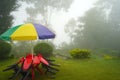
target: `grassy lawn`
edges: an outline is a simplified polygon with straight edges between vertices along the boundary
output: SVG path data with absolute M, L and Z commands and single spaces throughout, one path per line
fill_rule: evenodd
M 58 63 L 62 65 L 59 68 L 60 70 L 57 74 L 55 79 L 53 80 L 120 80 L 120 60 L 109 60 L 99 59 L 95 59 L 79 60 L 65 60 L 58 58 L 57 60 L 56 58 L 56 63 Z M 3 69 L 7 67 L 6 66 L 15 62 L 17 60 L 12 59 L 11 60 L 1 61 L 0 62 L 0 80 L 8 80 L 8 78 L 11 74 L 11 72 L 10 71 L 6 72 L 2 72 Z M 35 80 L 51 80 L 46 78 L 42 79 L 41 78 L 39 75 L 38 73 Z
M 5 72 L 2 71 L 7 67 L 7 66 L 12 64 L 16 62 L 18 60 L 14 59 L 9 59 L 7 60 L 0 60 L 0 80 L 8 80 L 8 79 L 11 75 L 11 71 Z

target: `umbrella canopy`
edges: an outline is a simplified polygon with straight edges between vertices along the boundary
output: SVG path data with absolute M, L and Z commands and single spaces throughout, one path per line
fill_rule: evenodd
M 31 40 L 44 39 L 48 39 L 55 38 L 55 34 L 47 28 L 44 26 L 40 24 L 27 23 L 25 24 L 19 25 L 11 28 L 7 30 L 7 31 L 0 36 L 0 39 L 5 40 Z

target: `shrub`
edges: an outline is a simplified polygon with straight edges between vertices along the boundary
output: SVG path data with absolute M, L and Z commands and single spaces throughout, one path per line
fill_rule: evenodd
M 10 53 L 11 49 L 12 48 L 10 44 L 4 41 L 1 41 L 0 39 L 0 59 L 3 59 L 8 57 Z
M 107 60 L 112 59 L 112 56 L 108 55 L 107 55 L 102 56 L 105 57 L 103 58 Z
M 53 51 L 53 47 L 51 46 L 47 43 L 38 43 L 36 46 L 35 44 L 34 51 L 36 54 L 40 53 L 41 54 L 45 57 L 49 57 L 52 56 Z
M 78 59 L 89 58 L 90 56 L 90 51 L 86 49 L 72 49 L 74 50 L 70 50 L 70 54 L 73 58 Z

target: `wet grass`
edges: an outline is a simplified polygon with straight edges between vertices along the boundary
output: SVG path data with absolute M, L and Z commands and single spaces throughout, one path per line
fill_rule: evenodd
M 58 60 L 59 63 L 61 63 L 60 71 L 61 70 L 57 75 L 55 80 L 65 80 L 69 79 L 74 80 L 120 80 L 120 76 L 119 78 L 120 72 L 120 66 L 119 68 L 120 64 L 120 60 L 112 60 L 96 59 L 88 59 L 86 60 L 67 60 L 61 61 L 63 60 Z
M 4 60 L 0 60 L 0 80 L 9 80 L 7 79 L 11 76 L 11 72 L 13 71 L 3 72 L 3 71 L 7 66 L 12 64 L 16 62 L 18 60 L 16 59 L 6 59 Z
M 53 80 L 69 80 L 67 79 L 72 80 L 120 80 L 120 70 L 119 72 L 120 68 L 120 60 L 118 59 L 112 59 L 108 60 L 102 59 L 93 59 L 77 60 L 65 60 L 58 58 L 56 59 L 56 63 L 57 63 L 61 65 L 59 68 L 60 71 L 56 74 L 56 78 Z M 18 60 L 14 59 L 9 59 L 11 60 L 0 61 L 0 80 L 8 80 L 8 77 L 10 77 L 11 73 L 10 71 L 6 72 L 2 72 L 3 69 L 7 67 L 5 66 L 12 64 L 16 61 Z M 45 77 L 38 76 L 40 75 L 36 73 L 37 75 L 36 74 L 36 79 L 34 80 L 51 80 L 49 79 L 44 76 Z

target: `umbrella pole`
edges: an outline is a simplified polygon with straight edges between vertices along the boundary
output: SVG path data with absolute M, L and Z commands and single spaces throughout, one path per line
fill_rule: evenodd
M 33 61 L 33 49 L 32 40 L 30 44 L 31 44 L 30 48 L 31 47 L 32 59 Z

